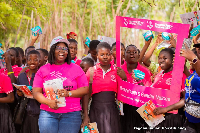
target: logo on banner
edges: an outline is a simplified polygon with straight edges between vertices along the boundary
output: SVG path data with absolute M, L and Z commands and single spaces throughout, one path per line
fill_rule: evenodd
M 124 23 L 127 27 L 128 24 L 133 25 L 137 26 L 135 25 L 142 26 L 143 26 L 144 22 L 140 21 L 135 20 L 137 21 L 133 21 L 129 20 L 129 22 L 125 17 L 124 19 Z
M 152 22 L 150 21 L 148 21 L 146 22 L 150 24 L 146 26 L 150 29 L 153 28 Z
M 127 27 L 128 24 L 127 19 L 124 18 L 124 22 L 125 21 L 124 23 Z

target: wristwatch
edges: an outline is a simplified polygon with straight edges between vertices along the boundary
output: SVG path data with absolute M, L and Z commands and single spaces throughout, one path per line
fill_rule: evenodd
M 68 91 L 68 97 L 71 97 L 72 95 L 71 91 Z
M 193 64 L 197 64 L 195 63 L 199 60 L 196 58 L 195 57 L 192 61 Z

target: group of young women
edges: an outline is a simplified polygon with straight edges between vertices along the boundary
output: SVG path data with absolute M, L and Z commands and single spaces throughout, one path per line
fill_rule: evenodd
M 148 131 L 154 133 L 175 133 L 179 132 L 184 133 L 196 133 L 200 132 L 200 116 L 194 114 L 189 111 L 185 113 L 180 113 L 186 103 L 192 99 L 199 108 L 200 100 L 200 84 L 199 80 L 200 70 L 200 49 L 200 44 L 194 44 L 195 49 L 194 52 L 188 49 L 190 48 L 182 49 L 180 55 L 190 61 L 194 71 L 191 75 L 184 70 L 182 81 L 181 94 L 180 101 L 174 104 L 164 108 L 158 107 L 153 111 L 155 115 L 165 114 L 165 120 L 156 127 L 177 127 L 167 130 L 162 128 L 158 129 L 139 129 L 136 127 L 149 127 L 136 111 L 138 107 L 131 106 L 125 103 L 123 104 L 124 116 L 120 116 L 116 101 L 118 90 L 118 81 L 122 80 L 139 85 L 165 89 L 170 89 L 172 76 L 174 53 L 174 48 L 165 48 L 160 51 L 158 58 L 158 63 L 161 70 L 152 80 L 153 75 L 142 60 L 147 48 L 145 46 L 141 51 L 134 45 L 129 45 L 125 48 L 124 44 L 121 43 L 121 50 L 122 64 L 121 68 L 116 67 L 116 42 L 111 47 L 108 43 L 95 40 L 91 41 L 89 48 L 89 54 L 81 60 L 77 59 L 77 48 L 78 42 L 73 39 L 65 39 L 59 36 L 51 41 L 47 64 L 47 57 L 44 50 L 35 50 L 29 47 L 26 56 L 26 65 L 29 67 L 22 68 L 16 65 L 19 57 L 19 53 L 14 47 L 5 53 L 6 68 L 0 70 L 0 132 L 13 133 L 17 132 L 28 133 L 78 133 L 81 127 L 87 126 L 89 122 L 96 122 L 100 133 L 142 133 Z M 44 86 L 45 82 L 54 79 L 61 79 L 63 83 L 63 89 L 59 87 L 58 95 L 65 98 L 66 107 L 58 107 L 58 101 L 48 99 Z M 13 123 L 12 112 L 8 104 L 14 102 L 14 97 L 19 101 L 26 102 L 26 110 L 23 117 L 23 123 L 19 125 Z M 32 86 L 33 98 L 26 98 L 21 91 L 14 89 L 11 83 L 16 83 L 22 85 Z M 136 69 L 142 71 L 145 75 L 144 79 L 140 80 L 135 79 L 133 71 Z M 171 110 L 180 110 L 178 114 L 169 113 Z M 181 131 L 179 127 L 186 127 L 186 130 Z M 148 46 L 151 41 L 145 42 Z M 187 120 L 183 119 L 186 115 Z M 82 120 L 81 113 L 83 117 Z

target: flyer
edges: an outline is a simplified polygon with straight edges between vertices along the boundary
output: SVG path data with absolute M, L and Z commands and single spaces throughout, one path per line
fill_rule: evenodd
M 98 40 L 101 42 L 107 42 L 111 47 L 112 45 L 112 44 L 116 42 L 116 39 L 114 38 L 103 36 L 98 35 Z
M 23 92 L 21 93 L 23 93 L 25 97 L 29 98 L 33 98 L 33 96 L 31 90 L 25 85 L 18 85 L 13 83 L 14 86 L 21 91 Z
M 60 107 L 65 107 L 66 105 L 65 101 L 65 97 L 60 97 L 57 93 L 59 89 L 63 89 L 63 81 L 60 79 L 55 79 L 51 80 L 45 81 L 45 83 L 43 83 L 45 89 L 46 97 L 47 98 L 51 100 L 56 100 L 60 103 L 57 104 L 59 108 Z
M 199 15 L 200 15 L 200 11 L 195 11 L 193 12 L 182 14 L 180 16 L 181 19 L 184 24 L 193 24 L 191 23 L 195 24 L 193 26 L 195 27 L 200 24 L 200 20 Z
M 156 107 L 154 103 L 150 100 L 149 101 L 144 104 L 144 105 L 137 109 L 137 111 L 140 115 L 150 127 L 154 128 L 156 126 L 164 120 L 165 120 L 164 116 L 163 115 L 159 115 L 155 116 L 153 112 L 153 111 Z

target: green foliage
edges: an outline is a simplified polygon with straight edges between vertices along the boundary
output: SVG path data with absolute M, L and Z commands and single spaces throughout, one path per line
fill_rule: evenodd
M 20 22 L 24 8 L 25 6 L 26 10 L 23 19 L 18 38 L 17 45 L 22 45 L 25 37 L 25 32 L 28 25 L 28 33 L 30 33 L 30 28 L 34 27 L 27 24 L 27 20 L 31 20 L 31 12 L 34 11 L 33 17 L 36 18 L 36 15 L 39 15 L 42 26 L 43 28 L 46 23 L 51 23 L 53 14 L 56 9 L 58 12 L 61 7 L 63 11 L 63 18 L 64 22 L 63 32 L 70 32 L 70 24 L 74 22 L 74 17 L 76 13 L 76 28 L 75 32 L 82 30 L 84 38 L 89 35 L 90 23 L 90 15 L 92 12 L 92 29 L 90 34 L 94 36 L 99 35 L 105 35 L 105 28 L 108 24 L 108 16 L 110 19 L 110 29 L 106 29 L 113 32 L 114 22 L 112 7 L 112 1 L 115 14 L 119 4 L 121 4 L 122 0 L 36 0 L 0 0 L 0 12 L 1 10 L 0 19 L 0 42 L 4 45 L 9 38 L 11 46 L 13 45 Z M 155 2 L 153 4 L 153 0 L 131 0 L 130 6 L 125 16 L 134 17 L 158 20 L 159 21 L 169 21 L 171 13 L 175 6 L 175 15 L 174 22 L 181 22 L 179 15 L 185 13 L 184 10 L 182 0 L 179 7 L 179 0 L 154 0 Z M 185 7 L 187 12 L 191 12 L 192 8 L 194 5 L 195 1 L 189 0 L 185 0 Z M 124 11 L 127 7 L 129 0 L 123 0 L 124 1 L 120 10 L 119 15 L 123 15 Z M 81 19 L 83 16 L 84 15 L 84 19 L 83 26 L 84 24 L 84 29 L 79 29 Z M 84 14 L 84 10 L 85 5 L 86 1 L 87 1 L 87 7 Z M 144 44 L 140 38 L 140 45 L 143 46 Z M 101 22 L 102 29 L 99 27 Z M 62 1 L 62 4 L 58 3 Z M 91 39 L 97 39 L 96 37 Z M 56 2 L 57 4 L 53 3 Z
M 4 2 L 0 2 L 0 12 L 1 10 L 0 17 L 0 40 L 3 40 L 8 37 L 10 33 L 14 32 L 17 27 L 18 27 L 21 15 L 21 14 L 15 12 L 12 7 Z

